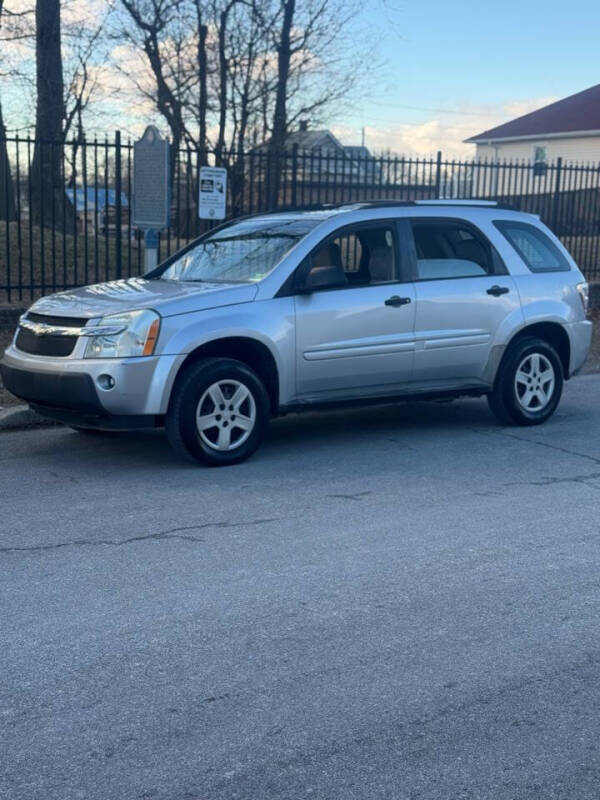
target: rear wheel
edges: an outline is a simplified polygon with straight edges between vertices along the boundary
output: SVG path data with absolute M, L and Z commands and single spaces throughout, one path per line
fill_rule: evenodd
M 544 340 L 532 337 L 528 337 L 518 340 L 510 345 L 500 366 L 493 391 L 487 397 L 491 409 L 503 424 L 533 425 L 542 423 L 554 413 L 561 397 L 564 379 L 561 360 L 552 346 Z
M 269 398 L 263 383 L 254 371 L 241 362 L 231 359 L 209 358 L 193 364 L 177 382 L 170 402 L 165 425 L 169 441 L 176 451 L 210 466 L 220 466 L 237 463 L 244 460 L 254 452 L 264 437 L 269 417 Z

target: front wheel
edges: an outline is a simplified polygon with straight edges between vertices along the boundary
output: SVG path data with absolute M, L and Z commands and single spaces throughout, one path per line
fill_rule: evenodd
M 503 424 L 533 425 L 542 423 L 554 413 L 561 397 L 564 380 L 561 360 L 552 346 L 544 340 L 528 336 L 510 345 L 500 366 L 493 390 L 487 397 L 491 409 Z
M 221 466 L 242 462 L 254 452 L 264 437 L 269 417 L 269 398 L 263 383 L 254 371 L 241 362 L 231 359 L 210 358 L 198 362 L 189 367 L 177 382 L 170 402 L 165 425 L 168 439 L 176 451 L 210 466 Z

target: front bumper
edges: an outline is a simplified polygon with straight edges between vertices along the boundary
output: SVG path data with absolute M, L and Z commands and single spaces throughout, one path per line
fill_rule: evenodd
M 68 374 L 35 372 L 16 368 L 0 362 L 0 374 L 5 387 L 14 395 L 32 404 L 100 414 L 106 412 L 100 402 L 91 376 L 86 374 Z
M 114 417 L 160 415 L 166 413 L 170 394 L 175 375 L 185 356 L 158 356 L 124 359 L 97 359 L 48 358 L 22 353 L 12 345 L 6 350 L 0 365 L 2 379 L 8 390 L 35 407 Z M 103 389 L 97 380 L 103 375 L 108 375 L 115 381 L 112 389 Z

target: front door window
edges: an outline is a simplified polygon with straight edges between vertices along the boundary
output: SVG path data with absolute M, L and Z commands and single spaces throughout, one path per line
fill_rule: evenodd
M 396 278 L 396 255 L 395 240 L 392 225 L 384 224 L 348 230 L 329 240 L 313 253 L 310 266 L 338 266 L 342 268 L 350 286 L 365 286 L 393 282 Z

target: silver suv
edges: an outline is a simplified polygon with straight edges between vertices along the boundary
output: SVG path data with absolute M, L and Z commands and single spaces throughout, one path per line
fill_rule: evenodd
M 95 285 L 42 298 L 24 315 L 0 365 L 5 386 L 41 413 L 82 430 L 165 426 L 170 442 L 179 451 L 209 465 L 231 464 L 247 458 L 260 444 L 271 416 L 330 404 L 380 402 L 419 397 L 487 396 L 493 412 L 505 423 L 528 425 L 544 422 L 557 407 L 565 380 L 582 367 L 590 346 L 591 324 L 586 317 L 589 290 L 579 269 L 557 238 L 535 216 L 502 208 L 491 202 L 369 203 L 259 215 L 230 222 L 194 241 L 143 277 Z

